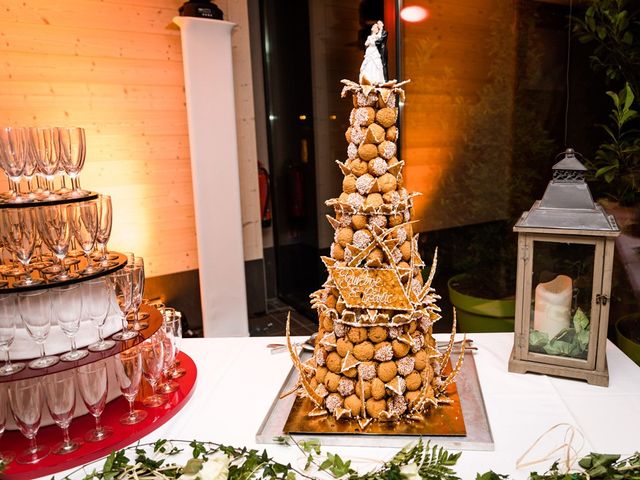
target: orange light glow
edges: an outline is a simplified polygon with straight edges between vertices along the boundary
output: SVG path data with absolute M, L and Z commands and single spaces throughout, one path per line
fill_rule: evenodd
M 400 12 L 400 16 L 404 21 L 413 23 L 417 23 L 426 20 L 429 16 L 429 11 L 425 8 L 421 6 L 414 5 L 412 6 L 407 6 L 402 8 Z

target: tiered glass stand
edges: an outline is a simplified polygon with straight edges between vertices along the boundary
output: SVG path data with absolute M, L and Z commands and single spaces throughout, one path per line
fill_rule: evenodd
M 81 196 L 60 196 L 49 199 L 36 199 L 28 201 L 23 201 L 19 202 L 13 201 L 9 201 L 0 195 L 0 208 L 24 208 L 74 203 L 87 201 L 97 199 L 99 194 L 96 192 L 85 192 L 85 194 Z
M 120 418 L 129 411 L 128 401 L 121 396 L 108 403 L 101 417 L 102 425 L 113 428 L 114 434 L 100 442 L 86 442 L 75 452 L 65 455 L 50 454 L 36 464 L 26 465 L 13 462 L 9 464 L 1 477 L 8 480 L 24 480 L 51 475 L 55 473 L 81 466 L 135 442 L 164 424 L 180 411 L 192 395 L 197 377 L 197 367 L 189 356 L 182 352 L 176 357 L 187 374 L 174 380 L 179 386 L 178 390 L 167 396 L 167 403 L 157 408 L 144 408 L 149 413 L 146 419 L 136 425 L 124 425 L 119 422 Z M 115 347 L 105 352 L 93 352 L 87 357 L 77 362 L 60 362 L 46 371 L 26 369 L 13 377 L 26 378 L 49 374 L 107 358 L 136 344 L 152 335 L 162 324 L 162 316 L 158 310 L 144 304 L 140 310 L 149 313 L 149 327 L 141 332 L 138 338 L 125 342 L 117 342 Z M 3 450 L 22 451 L 28 447 L 27 439 L 16 430 L 6 431 L 2 438 Z M 73 419 L 70 428 L 71 438 L 81 437 L 96 425 L 90 413 Z M 53 424 L 41 428 L 38 434 L 38 444 L 54 445 L 62 440 L 62 430 Z M 138 402 L 151 393 L 151 389 L 143 379 L 143 384 L 137 399 Z M 14 379 L 4 377 L 0 381 L 9 381 Z M 84 474 L 76 477 L 83 478 Z
M 15 461 L 8 464 L 0 477 L 9 480 L 32 479 L 80 466 L 109 454 L 113 451 L 130 444 L 143 437 L 168 421 L 180 410 L 191 396 L 197 375 L 196 365 L 186 354 L 180 353 L 176 359 L 187 374 L 175 380 L 179 386 L 178 390 L 168 395 L 166 403 L 160 407 L 147 409 L 148 417 L 136 425 L 123 425 L 118 420 L 130 410 L 125 397 L 120 396 L 108 403 L 101 417 L 102 425 L 113 428 L 114 434 L 102 441 L 93 443 L 87 442 L 74 452 L 64 455 L 51 454 L 34 464 L 20 464 Z M 43 377 L 106 359 L 135 346 L 153 335 L 163 324 L 162 314 L 152 306 L 142 304 L 140 311 L 149 315 L 147 328 L 140 331 L 137 337 L 126 341 L 116 341 L 112 348 L 104 351 L 94 352 L 75 362 L 59 362 L 47 369 L 34 369 L 28 368 L 9 376 L 0 377 L 0 384 L 21 380 Z M 91 274 L 74 277 L 62 281 L 47 277 L 34 270 L 31 275 L 43 282 L 26 286 L 14 286 L 14 277 L 7 277 L 8 284 L 0 289 L 0 295 L 11 295 L 32 290 L 48 289 L 81 282 L 109 275 L 125 267 L 127 263 L 127 256 L 117 252 L 109 252 L 111 261 L 109 266 Z M 82 197 L 20 203 L 0 202 L 0 208 L 36 208 L 47 205 L 75 203 L 95 199 L 98 195 L 93 192 Z M 28 447 L 28 441 L 17 429 L 2 434 L 2 449 L 20 453 Z M 94 418 L 89 413 L 73 419 L 70 428 L 71 438 L 80 437 L 94 426 Z M 40 445 L 53 445 L 62 439 L 62 430 L 53 424 L 39 429 L 37 438 Z M 137 400 L 141 400 L 152 392 L 144 378 Z M 73 267 L 77 270 L 85 269 L 87 261 L 85 257 L 79 257 L 80 262 Z M 28 363 L 31 359 L 20 359 L 20 362 Z

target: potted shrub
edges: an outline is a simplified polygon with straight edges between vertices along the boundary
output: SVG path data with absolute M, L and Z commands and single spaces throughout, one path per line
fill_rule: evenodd
M 510 232 L 511 222 L 493 222 L 468 228 L 468 233 L 464 236 L 467 247 L 462 255 L 457 255 L 452 265 L 454 271 L 463 272 L 455 275 L 448 280 L 447 284 L 450 301 L 456 309 L 459 330 L 463 332 L 502 332 L 513 331 L 515 311 L 515 243 Z M 495 240 L 501 238 L 506 240 L 500 243 Z
M 640 314 L 636 313 L 619 318 L 615 324 L 616 339 L 616 343 L 634 362 L 640 366 Z
M 577 18 L 575 32 L 581 42 L 592 45 L 591 67 L 594 71 L 603 73 L 606 83 L 616 90 L 607 92 L 614 103 L 607 124 L 599 125 L 604 137 L 592 161 L 585 162 L 590 169 L 592 189 L 608 212 L 613 213 L 623 233 L 634 234 L 639 222 L 640 188 L 640 123 L 637 112 L 640 107 L 640 7 L 626 0 L 592 0 L 583 18 Z M 640 364 L 640 314 L 635 314 L 619 318 L 615 325 L 616 343 L 627 355 Z

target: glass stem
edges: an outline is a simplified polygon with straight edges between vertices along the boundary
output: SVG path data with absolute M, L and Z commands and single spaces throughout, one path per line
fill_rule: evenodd
M 102 427 L 100 419 L 100 415 L 99 415 L 95 417 L 96 432 L 97 431 L 98 433 L 102 433 Z
M 71 177 L 72 188 L 74 191 L 78 191 L 80 189 L 78 177 Z
M 134 309 L 134 316 L 133 314 L 134 322 L 134 330 L 138 331 L 142 328 L 140 328 L 139 317 L 139 307 Z
M 127 399 L 129 403 L 129 417 L 132 418 L 134 417 L 134 405 L 135 397 L 132 397 Z
M 5 366 L 8 368 L 6 369 L 11 369 L 11 365 L 10 354 L 8 347 L 6 350 L 6 359 Z
M 20 189 L 19 182 L 17 182 L 14 180 L 10 179 L 9 182 L 11 191 L 13 191 L 18 198 L 20 195 Z
M 77 348 L 76 346 L 75 335 L 70 338 L 71 346 L 71 354 L 74 355 L 75 355 Z
M 65 427 L 63 427 L 63 439 L 64 445 L 68 445 L 72 442 L 71 441 L 69 434 L 69 427 L 68 425 Z
M 99 343 L 102 344 L 104 343 L 103 332 L 103 326 L 98 326 Z
M 60 268 L 60 272 L 59 277 L 62 278 L 66 278 L 67 276 L 67 272 L 66 268 L 64 264 L 64 256 L 60 256 L 56 255 L 56 257 L 59 263 Z
M 34 454 L 37 452 L 37 448 L 36 435 L 34 435 L 30 438 L 29 439 L 29 447 L 28 449 L 29 453 Z
M 40 356 L 43 360 L 45 358 L 46 354 L 45 355 L 45 350 L 44 343 L 40 343 L 39 345 L 40 349 Z

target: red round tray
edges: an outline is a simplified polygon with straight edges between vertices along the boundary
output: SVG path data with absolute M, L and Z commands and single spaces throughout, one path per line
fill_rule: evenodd
M 10 463 L 0 478 L 10 480 L 27 480 L 43 476 L 47 476 L 75 467 L 81 466 L 131 444 L 163 425 L 181 410 L 193 393 L 197 376 L 197 367 L 189 356 L 182 352 L 177 356 L 181 367 L 187 371 L 185 375 L 175 380 L 181 388 L 168 396 L 169 401 L 163 406 L 156 408 L 147 408 L 137 402 L 135 408 L 147 410 L 148 414 L 146 419 L 135 425 L 122 425 L 119 421 L 120 417 L 128 412 L 128 403 L 122 395 L 106 405 L 101 420 L 103 425 L 112 427 L 114 431 L 112 436 L 101 442 L 86 442 L 75 452 L 65 455 L 56 455 L 52 453 L 37 463 L 29 465 L 18 464 L 15 460 Z M 11 451 L 18 455 L 28 447 L 28 441 L 19 431 L 6 431 L 0 440 L 0 451 Z M 62 440 L 62 430 L 54 424 L 40 429 L 37 436 L 38 445 L 54 446 Z M 87 414 L 73 420 L 70 427 L 71 438 L 82 438 L 87 431 L 95 427 L 94 417 Z M 150 388 L 143 382 L 141 396 L 150 394 Z

